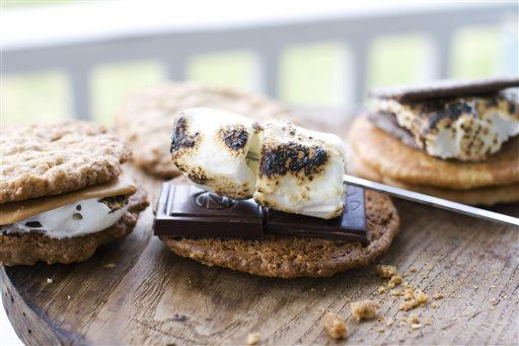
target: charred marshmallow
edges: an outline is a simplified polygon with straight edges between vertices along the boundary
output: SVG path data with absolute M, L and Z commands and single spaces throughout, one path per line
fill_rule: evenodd
M 399 102 L 395 100 L 383 100 L 379 102 L 378 109 L 395 115 L 400 126 L 409 130 L 413 135 L 418 146 L 430 155 L 446 159 L 456 159 L 464 161 L 481 161 L 500 150 L 504 142 L 519 134 L 519 109 L 516 94 L 511 93 L 507 94 L 503 92 L 495 95 L 466 97 L 432 100 L 417 102 Z
M 206 190 L 235 199 L 246 199 L 252 197 L 256 181 L 254 162 L 247 159 L 247 155 L 250 150 L 258 151 L 259 143 L 258 135 L 260 130 L 259 126 L 252 120 L 237 114 L 205 108 L 193 108 L 183 112 L 175 120 L 171 144 L 171 151 L 173 163 L 195 183 L 200 187 Z
M 343 176 L 345 172 L 345 151 L 343 142 L 338 136 L 319 132 L 310 131 L 288 123 L 276 121 L 265 123 L 261 139 L 261 147 L 259 171 L 254 198 L 259 204 L 282 211 L 327 219 L 340 216 L 344 207 L 345 186 L 343 182 Z

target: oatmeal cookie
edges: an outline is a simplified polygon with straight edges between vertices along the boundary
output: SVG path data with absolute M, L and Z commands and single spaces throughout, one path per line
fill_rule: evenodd
M 292 278 L 305 276 L 316 277 L 326 277 L 353 268 L 366 265 L 382 254 L 387 251 L 393 239 L 399 231 L 399 216 L 391 200 L 388 196 L 366 190 L 366 207 L 369 243 L 363 246 L 360 242 L 351 242 L 316 238 L 272 235 L 266 237 L 260 241 L 254 240 L 187 239 L 180 240 L 165 236 L 160 239 L 177 255 L 187 257 L 211 266 L 216 265 L 256 275 L 286 278 Z
M 116 136 L 108 132 L 105 127 L 91 123 L 79 121 L 65 121 L 60 123 L 50 124 L 8 125 L 0 129 L 2 135 L 0 141 L 2 152 L 0 167 L 0 204 L 45 196 L 56 195 L 78 190 L 97 184 L 107 182 L 119 176 L 122 164 L 130 159 L 130 151 Z

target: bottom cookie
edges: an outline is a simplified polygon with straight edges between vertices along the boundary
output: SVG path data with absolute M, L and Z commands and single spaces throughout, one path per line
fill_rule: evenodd
M 57 239 L 51 238 L 39 233 L 5 234 L 0 236 L 0 264 L 9 266 L 18 265 L 33 265 L 37 262 L 42 261 L 48 264 L 61 263 L 65 264 L 79 262 L 86 260 L 91 257 L 99 246 L 106 244 L 116 239 L 122 238 L 131 233 L 137 222 L 139 213 L 146 208 L 149 204 L 143 191 L 139 190 L 137 193 L 130 197 L 128 210 L 116 224 L 102 231 L 82 236 L 63 239 Z
M 352 172 L 356 175 L 366 179 L 381 182 L 388 185 L 394 186 L 408 190 L 422 193 L 465 204 L 473 205 L 490 206 L 502 203 L 510 203 L 519 201 L 519 184 L 512 184 L 500 186 L 494 186 L 481 188 L 477 188 L 469 190 L 458 190 L 411 184 L 392 179 L 376 171 L 376 169 L 363 162 L 354 152 L 350 159 Z
M 366 265 L 382 254 L 387 251 L 393 239 L 399 231 L 399 217 L 395 207 L 388 196 L 369 191 L 366 191 L 366 207 L 369 244 L 365 246 L 358 242 L 337 241 L 315 238 L 277 236 L 271 235 L 260 241 L 246 240 L 194 239 L 176 239 L 169 237 L 161 237 L 162 241 L 177 255 L 190 258 L 210 266 L 216 265 L 256 275 L 273 277 L 292 278 L 305 276 L 316 277 L 326 277 L 353 268 Z

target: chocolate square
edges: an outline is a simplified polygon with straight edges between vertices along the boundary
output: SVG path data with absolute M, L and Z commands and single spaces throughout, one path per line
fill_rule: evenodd
M 269 209 L 266 215 L 266 229 L 267 233 L 284 235 L 291 235 L 343 240 L 367 242 L 367 228 L 365 210 L 365 206 L 364 189 L 348 185 L 345 200 L 345 208 L 342 216 L 328 220 L 301 215 L 296 215 Z
M 166 235 L 178 237 L 200 238 L 204 237 L 258 239 L 263 236 L 263 227 L 264 213 L 262 208 L 251 200 L 238 201 L 210 193 L 190 185 L 176 185 L 164 183 L 160 194 L 154 226 L 154 235 Z

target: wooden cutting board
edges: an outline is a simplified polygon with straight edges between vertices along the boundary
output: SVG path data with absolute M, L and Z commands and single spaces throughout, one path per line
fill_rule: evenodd
M 402 231 L 389 252 L 380 262 L 398 266 L 400 273 L 410 272 L 403 279 L 429 294 L 431 303 L 407 313 L 397 310 L 401 299 L 387 293 L 377 294 L 377 288 L 385 282 L 374 274 L 373 265 L 329 278 L 288 280 L 258 277 L 221 268 L 205 266 L 191 260 L 174 256 L 151 232 L 152 213 L 150 207 L 141 216 L 136 230 L 124 241 L 107 246 L 86 262 L 74 265 L 62 265 L 2 268 L 4 305 L 18 335 L 28 344 L 244 344 L 249 332 L 260 332 L 262 344 L 324 344 L 333 343 L 323 330 L 323 315 L 326 310 L 333 310 L 346 318 L 351 334 L 346 343 L 465 344 L 517 344 L 519 307 L 518 230 L 406 202 L 396 201 L 402 220 Z M 381 302 L 380 312 L 385 321 L 356 323 L 350 317 L 349 302 L 368 298 Z M 161 182 L 140 174 L 139 178 L 154 197 Z M 400 327 L 401 317 L 419 316 L 422 328 L 414 330 L 409 324 Z M 509 213 L 519 213 L 519 205 L 502 208 Z M 441 292 L 445 298 L 437 300 L 431 299 L 434 292 Z M 117 265 L 111 269 L 103 268 L 108 262 Z M 424 325 L 429 318 L 432 324 Z
M 216 267 L 209 267 L 188 259 L 176 256 L 151 234 L 152 216 L 151 207 L 141 214 L 137 227 L 125 240 L 111 244 L 101 249 L 88 261 L 73 265 L 38 265 L 31 267 L 1 267 L 4 307 L 19 337 L 29 345 L 64 344 L 245 344 L 248 333 L 259 332 L 262 344 L 335 344 L 323 330 L 323 315 L 329 309 L 346 318 L 351 335 L 343 343 L 361 344 L 518 344 L 519 288 L 518 229 L 491 223 L 404 201 L 395 201 L 401 216 L 402 230 L 389 251 L 378 263 L 396 265 L 408 283 L 429 294 L 430 303 L 406 313 L 398 309 L 403 298 L 376 291 L 386 283 L 374 273 L 374 265 L 342 273 L 330 278 L 304 278 L 288 280 L 258 277 Z M 380 320 L 358 323 L 351 318 L 349 302 L 370 299 L 380 302 Z M 154 202 L 161 182 L 134 170 L 137 180 L 145 186 Z M 497 211 L 519 216 L 519 204 L 500 207 Z M 417 315 L 421 328 L 411 329 L 410 315 Z M 442 294 L 442 299 L 431 298 L 436 291 Z M 114 268 L 108 269 L 103 266 L 114 263 Z

